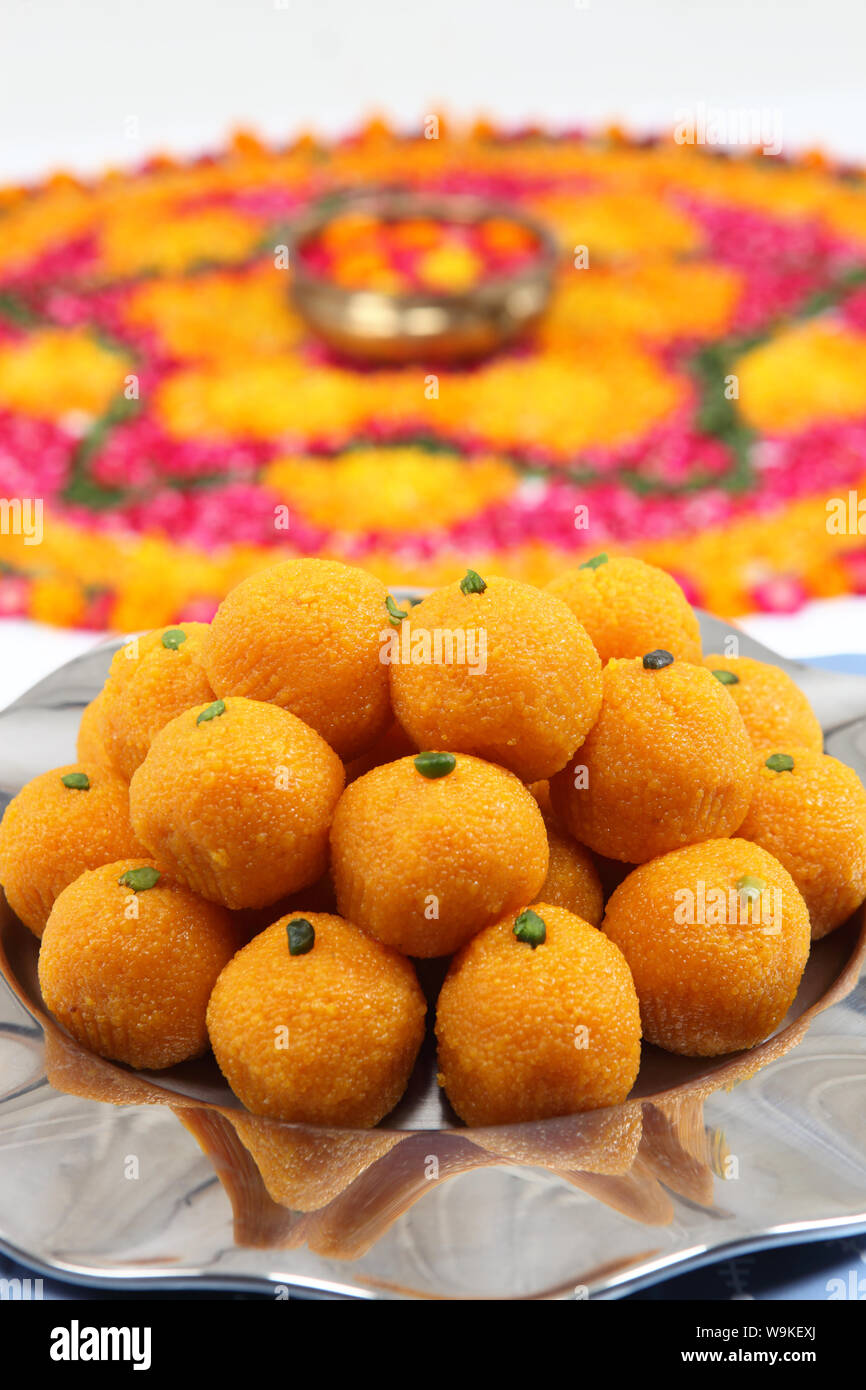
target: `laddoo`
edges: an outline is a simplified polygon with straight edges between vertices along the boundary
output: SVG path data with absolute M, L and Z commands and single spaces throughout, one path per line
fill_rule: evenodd
M 199 1056 L 207 1050 L 206 1008 L 212 989 L 239 944 L 228 912 L 160 874 L 152 860 L 124 859 L 83 873 L 58 896 L 44 931 L 38 962 L 39 983 L 47 1009 L 80 1043 L 98 1055 L 141 1069 L 162 1069 Z
M 311 912 L 302 918 L 284 917 L 259 934 L 232 959 L 218 979 L 208 1006 L 207 1023 L 215 1057 L 232 1091 L 252 1113 L 294 1123 L 365 1128 L 375 1125 L 392 1109 L 403 1094 L 424 1035 L 425 999 L 410 961 L 339 916 Z
M 782 668 L 748 657 L 735 657 L 713 654 L 704 658 L 704 663 L 725 687 L 737 705 L 756 751 L 791 744 L 810 748 L 819 753 L 823 750 L 823 733 L 819 722 L 806 696 Z
M 529 790 L 539 805 L 546 822 L 556 822 L 556 817 L 552 807 L 550 795 L 549 779 L 542 779 L 527 784 Z
M 809 912 L 790 874 L 771 854 L 742 838 L 714 839 L 673 851 L 636 868 L 615 891 L 607 905 L 602 932 L 619 947 L 629 964 L 639 999 L 644 1038 L 668 1051 L 691 1056 L 714 1056 L 755 1047 L 779 1026 L 793 1001 L 810 951 Z
M 738 709 L 722 686 L 704 666 L 674 660 L 667 651 L 652 651 L 637 659 L 611 659 L 603 673 L 604 698 L 599 718 L 570 765 L 551 780 L 551 800 L 555 811 L 572 836 L 602 856 L 637 864 L 689 843 L 734 833 L 747 813 L 754 776 L 754 751 Z
M 544 821 L 535 799 L 518 778 L 503 768 L 466 754 L 421 752 L 370 771 L 347 787 L 337 806 L 331 829 L 331 867 L 340 913 L 382 941 L 411 956 L 430 957 L 450 954 L 481 928 L 536 896 L 548 872 L 549 852 Z
M 754 842 L 776 857 L 790 873 L 809 909 L 813 941 L 819 939 L 845 922 L 866 900 L 866 791 L 855 772 L 840 761 L 811 747 L 785 745 L 776 751 L 762 750 L 757 760 L 757 772 L 751 804 L 738 834 Z
M 221 697 L 242 696 L 279 705 L 309 724 L 346 762 L 359 756 L 384 733 L 392 721 L 387 664 L 380 658 L 385 633 L 389 631 L 386 587 L 370 573 L 338 562 L 318 559 L 295 559 L 275 564 L 245 579 L 226 596 L 213 619 L 205 651 L 205 666 L 215 693 Z
M 0 879 L 12 910 L 37 936 L 41 936 L 56 897 L 83 872 L 125 856 L 145 853 L 131 826 L 127 783 L 115 772 L 101 763 L 74 763 L 57 768 L 35 777 L 11 800 L 0 823 Z
M 604 885 L 598 867 L 598 858 L 590 850 L 573 839 L 564 829 L 552 806 L 549 781 L 541 780 L 528 785 L 528 789 L 536 800 L 542 813 L 548 837 L 549 859 L 548 875 L 537 896 L 543 901 L 566 908 L 595 926 L 599 926 L 603 915 Z
M 105 688 L 82 713 L 76 763 L 39 776 L 12 800 L 0 825 L 0 878 L 12 909 L 42 941 L 38 969 L 45 1006 L 92 1053 L 132 1067 L 160 1070 L 212 1053 L 247 1118 L 238 1133 L 256 1154 L 268 1125 L 309 1134 L 313 1125 L 356 1136 L 391 1114 L 405 1092 L 425 1037 L 426 995 L 437 1002 L 438 1079 L 459 1119 L 472 1126 L 520 1125 L 615 1106 L 614 1117 L 640 1116 L 633 1097 L 643 1042 L 683 1056 L 716 1057 L 753 1049 L 785 1023 L 814 939 L 836 929 L 866 902 L 866 791 L 852 770 L 823 753 L 820 726 L 804 695 L 783 671 L 747 657 L 703 656 L 697 617 L 673 576 L 642 561 L 600 554 L 543 588 L 474 570 L 417 601 L 395 597 L 373 574 L 326 559 L 290 559 L 257 571 L 228 594 L 211 624 L 181 622 L 131 641 L 115 654 Z M 327 1183 L 282 1182 L 271 1144 L 269 1186 L 318 1210 Z
M 604 897 L 602 884 L 594 857 L 588 849 L 560 831 L 546 818 L 549 852 L 549 864 L 547 877 L 538 894 L 543 901 L 566 909 L 596 927 L 600 926 L 604 910 Z
M 101 764 L 109 768 L 113 767 L 113 762 L 105 714 L 105 692 L 104 687 L 82 711 L 76 741 L 76 757 L 80 763 Z
M 180 626 L 161 629 L 133 639 L 115 652 L 102 696 L 102 717 L 112 763 L 128 781 L 146 755 L 155 734 L 167 723 L 188 708 L 212 701 L 215 697 L 202 665 L 204 642 L 208 625 L 191 621 Z
M 613 556 L 602 553 L 558 576 L 547 585 L 547 591 L 564 601 L 588 633 L 604 665 L 612 658 L 634 658 L 654 649 L 668 650 L 679 660 L 697 662 L 701 660 L 701 640 L 698 619 L 677 582 L 666 571 L 636 558 Z
M 436 1021 L 440 1080 L 456 1113 L 469 1125 L 482 1126 L 546 1119 L 619 1103 L 626 1099 L 639 1071 L 641 1034 L 638 999 L 625 958 L 606 936 L 576 915 L 553 904 L 539 902 L 518 914 L 510 914 L 480 932 L 454 957 L 439 996 Z
M 597 718 L 601 700 L 601 663 L 591 641 L 573 614 L 559 598 L 512 579 L 493 577 L 485 579 L 470 571 L 465 579 L 428 594 L 398 625 L 390 666 L 392 702 L 397 719 L 418 748 L 434 748 L 466 753 L 503 765 L 526 782 L 544 779 L 561 769 L 585 738 Z
M 187 710 L 158 732 L 129 786 L 132 823 L 141 842 L 163 870 L 204 897 L 233 909 L 262 907 L 319 879 L 326 869 L 328 828 L 345 780 L 342 763 L 325 741 L 297 717 L 276 705 L 235 697 Z

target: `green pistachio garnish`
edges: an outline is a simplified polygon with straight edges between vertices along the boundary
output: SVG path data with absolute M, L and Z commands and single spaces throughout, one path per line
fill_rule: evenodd
M 161 641 L 164 648 L 171 650 L 177 650 L 187 639 L 187 635 L 181 628 L 173 628 L 165 631 L 162 636 Z
M 199 713 L 196 720 L 197 725 L 210 721 L 224 714 L 226 709 L 225 702 L 220 699 L 211 704 Z
M 151 866 L 143 866 L 138 868 L 128 870 L 123 873 L 117 881 L 120 885 L 129 887 L 135 893 L 153 888 L 161 877 L 160 871 Z
M 749 901 L 753 901 L 758 899 L 767 886 L 764 880 L 754 875 L 747 874 L 740 877 L 736 882 L 736 889 L 741 895 Z
M 765 766 L 772 771 L 777 773 L 786 772 L 791 772 L 794 768 L 794 760 L 789 754 L 777 753 L 770 756 L 765 762 Z
M 69 789 L 82 790 L 90 790 L 90 782 L 88 777 L 85 773 L 79 772 L 72 772 L 61 777 L 62 784 Z
M 718 681 L 724 685 L 731 685 L 739 683 L 740 677 L 736 674 L 726 669 L 713 669 L 712 674 Z
M 660 670 L 674 663 L 674 658 L 671 653 L 663 649 L 656 649 L 644 655 L 642 662 L 644 670 Z
M 392 626 L 398 627 L 402 621 L 408 617 L 408 612 L 400 608 L 396 603 L 392 596 L 388 595 L 386 598 L 385 603 L 389 616 L 389 621 Z
M 465 576 L 461 581 L 459 586 L 461 591 L 464 595 L 482 593 L 487 589 L 487 584 L 475 570 L 468 569 Z
M 288 923 L 287 928 L 288 943 L 290 955 L 295 956 L 308 953 L 313 947 L 315 943 L 315 931 L 313 926 L 307 919 L 299 918 Z
M 456 759 L 453 753 L 447 752 L 440 752 L 426 751 L 418 754 L 414 759 L 414 765 L 421 775 L 429 779 L 436 779 L 446 775 L 452 771 L 456 765 Z
M 513 933 L 517 940 L 530 946 L 533 950 L 546 941 L 546 926 L 544 920 L 531 909 L 526 909 L 515 919 Z
M 608 553 L 602 552 L 582 563 L 579 567 L 580 569 L 587 568 L 594 570 L 598 568 L 609 561 Z

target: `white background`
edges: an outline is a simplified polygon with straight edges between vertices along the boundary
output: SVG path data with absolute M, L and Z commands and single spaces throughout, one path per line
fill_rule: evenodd
M 725 0 L 466 0 L 115 0 L 0 0 L 0 180 L 28 180 L 61 166 L 88 173 L 109 162 L 132 162 L 159 148 L 183 153 L 216 146 L 232 124 L 242 123 L 276 139 L 310 127 L 329 134 L 349 128 L 374 107 L 402 123 L 416 123 L 431 113 L 570 124 L 618 120 L 635 129 L 672 128 L 686 107 L 747 108 L 778 114 L 787 150 L 822 144 L 838 155 L 866 158 L 866 0 Z M 794 619 L 757 619 L 754 633 L 790 655 L 866 649 L 864 601 L 820 605 Z M 0 626 L 0 705 L 93 637 L 8 623 Z
M 840 155 L 866 155 L 866 8 L 862 0 L 661 0 L 342 0 L 0 0 L 0 177 L 26 177 L 59 165 L 96 169 L 106 160 L 128 160 L 158 147 L 190 151 L 217 143 L 231 122 L 243 121 L 276 138 L 309 125 L 330 133 L 347 128 L 373 106 L 409 123 L 430 112 L 489 113 L 501 118 L 569 123 L 620 118 L 637 127 L 672 127 L 678 108 L 697 105 L 779 109 L 789 148 L 825 141 Z M 138 136 L 129 136 L 129 116 L 138 119 Z

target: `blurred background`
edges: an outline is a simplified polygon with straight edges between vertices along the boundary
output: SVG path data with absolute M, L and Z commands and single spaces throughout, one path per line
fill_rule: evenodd
M 866 539 L 858 532 L 857 487 L 866 467 L 866 187 L 855 163 L 866 158 L 866 10 L 854 0 L 807 3 L 569 0 L 351 4 L 348 0 L 199 0 L 68 4 L 7 0 L 0 14 L 4 74 L 0 99 L 0 503 L 0 644 L 15 651 L 0 677 L 0 702 L 108 631 L 209 615 L 230 581 L 281 553 L 328 553 L 368 565 L 393 583 L 439 583 L 472 562 L 538 582 L 602 549 L 641 554 L 673 571 L 692 600 L 734 619 L 786 655 L 815 657 L 865 651 Z M 329 351 L 289 308 L 290 271 L 274 267 L 274 250 L 297 214 L 335 190 L 384 182 L 502 197 L 540 220 L 560 242 L 554 300 L 533 335 L 469 368 L 448 365 L 432 402 L 423 395 L 426 364 L 370 371 Z M 39 541 L 14 503 L 43 502 Z M 443 287 L 460 285 L 466 262 L 445 256 Z M 826 506 L 844 502 L 845 521 L 828 531 Z M 576 245 L 588 247 L 588 268 L 571 264 Z M 431 116 L 442 125 L 436 142 L 422 139 Z M 275 528 L 276 507 L 287 509 L 288 529 Z M 731 373 L 742 397 L 724 394 Z

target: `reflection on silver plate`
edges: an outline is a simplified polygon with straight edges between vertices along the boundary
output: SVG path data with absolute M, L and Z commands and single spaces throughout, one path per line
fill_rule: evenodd
M 647 1047 L 635 1095 L 621 1108 L 559 1121 L 474 1131 L 457 1128 L 434 1083 L 432 1054 L 397 1111 L 375 1131 L 360 1135 L 257 1122 L 233 1105 L 210 1062 L 144 1078 L 83 1053 L 42 1013 L 34 971 L 36 944 L 3 904 L 0 924 L 0 1247 L 37 1269 L 70 1279 L 121 1287 L 286 1289 L 333 1297 L 488 1299 L 615 1297 L 671 1272 L 753 1247 L 866 1228 L 866 989 L 856 981 L 865 942 L 857 921 L 816 945 L 799 997 L 778 1034 L 754 1054 L 705 1062 L 670 1057 Z M 106 644 L 62 668 L 0 714 L 0 807 L 30 776 L 73 759 L 77 719 L 104 679 L 114 644 Z M 807 692 L 823 724 L 828 750 L 866 776 L 866 681 L 786 663 L 742 635 L 739 650 L 783 665 Z M 728 627 L 704 617 L 705 648 L 719 651 Z

